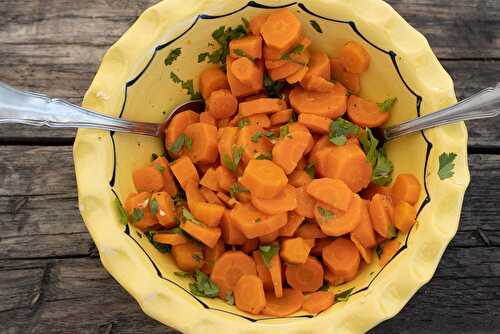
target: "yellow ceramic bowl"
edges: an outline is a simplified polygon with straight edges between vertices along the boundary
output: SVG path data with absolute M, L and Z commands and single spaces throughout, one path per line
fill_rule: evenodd
M 424 187 L 419 203 L 418 222 L 408 235 L 399 235 L 403 247 L 388 265 L 380 269 L 376 260 L 352 282 L 332 289 L 337 292 L 353 287 L 355 292 L 348 302 L 338 303 L 316 317 L 301 313 L 285 318 L 269 318 L 245 314 L 217 299 L 197 298 L 188 292 L 189 279 L 177 277 L 173 273 L 176 269 L 169 254 L 160 253 L 132 227 L 121 225 L 113 202 L 116 196 L 123 200 L 134 188 L 131 177 L 132 170 L 149 162 L 152 153 L 162 153 L 162 144 L 159 139 L 93 130 L 79 130 L 74 149 L 74 153 L 81 214 L 99 250 L 102 262 L 115 279 L 137 300 L 146 314 L 185 333 L 360 333 L 395 315 L 421 286 L 430 280 L 447 245 L 457 230 L 464 192 L 469 182 L 466 151 L 467 133 L 464 124 L 460 123 L 427 131 L 389 143 L 386 149 L 395 166 L 395 175 L 406 172 L 416 175 Z M 174 106 L 189 99 L 184 91 L 169 78 L 171 70 L 183 79 L 194 79 L 207 64 L 197 62 L 197 55 L 208 50 L 212 31 L 222 25 L 233 26 L 241 23 L 241 18 L 271 11 L 279 7 L 289 7 L 304 21 L 305 33 L 312 38 L 314 46 L 334 56 L 345 42 L 352 40 L 362 43 L 371 55 L 372 61 L 369 71 L 362 76 L 361 96 L 378 101 L 396 95 L 399 101 L 392 112 L 389 124 L 394 124 L 440 109 L 456 102 L 452 81 L 435 57 L 424 37 L 405 22 L 389 5 L 379 0 L 304 0 L 298 4 L 290 1 L 202 0 L 166 0 L 147 10 L 132 27 L 108 52 L 84 100 L 84 106 L 102 113 L 134 120 L 161 122 Z M 437 177 L 438 157 L 443 152 L 458 153 L 454 177 L 442 181 Z M 166 67 L 164 61 L 170 50 L 177 47 L 182 47 L 182 54 L 173 65 Z M 312 29 L 309 20 L 316 20 L 323 29 L 322 35 Z

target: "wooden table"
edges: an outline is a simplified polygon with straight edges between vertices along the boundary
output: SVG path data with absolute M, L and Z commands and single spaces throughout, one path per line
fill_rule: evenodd
M 157 333 L 174 332 L 144 315 L 137 304 L 112 278 L 101 265 L 97 251 L 83 223 L 78 210 L 72 155 L 73 130 L 45 130 L 9 125 L 0 128 L 0 333 Z M 433 279 L 417 293 L 399 315 L 375 328 L 372 333 L 499 333 L 500 323 L 500 119 L 469 122 L 469 158 L 472 180 L 465 199 L 459 231 L 447 250 Z M 0 0 L 0 79 L 22 89 L 43 92 L 78 104 L 89 85 L 107 48 L 119 38 L 143 10 L 157 1 L 153 0 Z M 500 80 L 500 0 L 390 0 L 392 4 L 409 22 L 426 36 L 438 56 L 455 81 L 457 95 L 460 99 Z

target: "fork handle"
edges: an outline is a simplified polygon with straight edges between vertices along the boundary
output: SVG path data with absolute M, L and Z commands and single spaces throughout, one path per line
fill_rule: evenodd
M 0 124 L 22 124 L 36 126 L 40 127 L 45 126 L 55 128 L 89 128 L 132 133 L 154 136 L 160 135 L 160 125 L 154 123 L 134 122 L 108 116 L 88 110 L 59 99 L 53 99 L 41 94 L 20 91 L 0 81 Z
M 384 129 L 383 133 L 386 140 L 390 140 L 426 129 L 461 121 L 494 117 L 500 114 L 500 82 L 494 87 L 489 87 L 452 106 L 430 114 L 393 126 Z

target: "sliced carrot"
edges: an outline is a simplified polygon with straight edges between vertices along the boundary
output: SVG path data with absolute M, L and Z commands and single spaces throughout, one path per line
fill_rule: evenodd
M 200 122 L 203 123 L 209 124 L 215 126 L 217 126 L 217 121 L 209 112 L 205 111 L 205 112 L 200 113 Z
M 285 262 L 295 264 L 301 264 L 305 263 L 308 258 L 310 251 L 312 247 L 304 239 L 300 237 L 295 237 L 297 238 L 292 238 L 285 240 L 281 243 L 280 252 L 280 256 Z
M 337 286 L 342 284 L 346 282 L 346 279 L 334 273 L 327 269 L 326 268 L 324 277 L 327 282 L 331 285 L 333 286 Z
M 161 225 L 167 228 L 171 228 L 177 225 L 176 219 L 176 214 L 174 202 L 170 196 L 167 192 L 160 192 L 158 193 L 153 193 L 151 197 L 151 202 L 156 201 L 156 217 Z
M 260 98 L 254 100 L 243 102 L 239 104 L 239 114 L 244 117 L 256 114 L 265 113 L 263 114 L 272 113 L 285 109 L 286 109 L 286 102 L 283 100 L 275 98 Z
M 293 111 L 292 109 L 285 109 L 274 113 L 270 116 L 271 125 L 279 125 L 287 123 L 290 119 L 292 115 Z
M 200 181 L 200 185 L 201 185 L 208 188 L 213 191 L 218 191 L 219 189 L 216 173 L 215 169 L 211 166 L 205 173 L 203 177 L 202 177 Z
M 184 235 L 172 233 L 155 233 L 153 236 L 153 240 L 156 242 L 164 244 L 174 245 L 178 245 L 188 243 L 189 241 Z
M 277 67 L 273 69 L 268 69 L 268 73 L 270 77 L 273 81 L 276 81 L 285 79 L 290 76 L 302 69 L 303 65 L 298 63 L 292 62 L 287 62 L 287 63 L 279 67 Z
M 302 292 L 294 289 L 284 288 L 283 291 L 283 295 L 280 299 L 273 294 L 275 293 L 266 292 L 266 305 L 262 312 L 262 314 L 270 316 L 281 317 L 285 317 L 296 312 L 301 309 L 304 301 L 304 297 Z
M 218 147 L 219 155 L 221 158 L 227 155 L 228 157 L 232 159 L 232 148 L 236 143 L 237 137 L 238 139 L 239 128 L 235 127 L 224 127 L 219 129 L 218 136 Z
M 210 277 L 219 288 L 219 296 L 225 300 L 228 291 L 234 292 L 237 282 L 244 275 L 257 275 L 255 263 L 251 257 L 240 251 L 226 251 L 215 263 Z
M 309 67 L 307 66 L 302 66 L 299 70 L 287 77 L 286 80 L 289 84 L 295 84 L 303 80 L 309 70 Z
M 351 234 L 350 238 L 358 250 L 362 258 L 365 262 L 365 263 L 370 264 L 372 260 L 373 253 L 373 249 L 369 248 L 366 248 Z
M 247 239 L 239 229 L 234 221 L 231 219 L 229 210 L 225 210 L 220 225 L 224 242 L 229 245 L 244 245 Z
M 360 262 L 360 254 L 353 242 L 347 239 L 341 238 L 336 238 L 330 245 L 323 248 L 322 255 L 323 261 L 330 271 L 348 281 L 354 278 L 357 274 Z
M 306 223 L 301 225 L 298 229 L 295 234 L 297 237 L 301 237 L 305 239 L 316 239 L 325 238 L 328 236 L 324 233 L 323 233 L 318 224 L 314 223 Z
M 349 207 L 354 194 L 344 182 L 340 180 L 336 179 L 324 178 L 316 179 L 307 185 L 306 189 L 308 194 L 317 200 L 318 200 L 334 207 L 341 210 L 347 210 Z
M 249 23 L 249 29 L 253 35 L 260 36 L 261 27 L 265 22 L 267 20 L 268 16 L 267 14 L 259 14 L 261 15 L 257 15 L 252 18 Z
M 285 237 L 292 237 L 295 233 L 299 227 L 304 221 L 305 217 L 298 215 L 295 212 L 291 211 L 289 212 L 288 213 L 288 217 L 287 224 L 281 228 L 279 229 L 280 236 Z
M 287 184 L 281 192 L 275 197 L 271 199 L 261 199 L 254 196 L 251 197 L 251 201 L 254 207 L 262 212 L 266 214 L 271 215 L 293 210 L 297 207 L 296 190 L 293 186 Z
M 204 202 L 204 198 L 200 191 L 199 192 L 198 184 L 195 182 L 191 181 L 187 183 L 186 182 L 185 189 L 184 187 L 187 200 L 188 206 L 191 210 L 191 206 L 196 202 Z
M 370 183 L 367 188 L 363 189 L 360 193 L 361 197 L 367 200 L 371 200 L 374 195 L 378 193 L 378 194 L 382 194 L 390 197 L 392 194 L 391 195 L 392 188 L 388 186 L 379 186 L 373 183 Z
M 272 47 L 268 45 L 264 44 L 263 49 L 263 55 L 265 60 L 282 60 L 283 56 L 290 50 L 283 50 Z M 311 40 L 307 37 L 303 37 L 297 45 L 303 45 L 305 50 L 306 49 L 310 46 L 311 42 Z M 296 61 L 295 57 L 295 53 L 291 55 L 292 60 Z
M 369 128 L 378 127 L 385 123 L 390 117 L 390 113 L 381 110 L 376 103 L 369 101 L 355 95 L 351 95 L 348 100 L 347 109 L 347 113 L 351 121 L 356 124 L 362 127 L 367 127 Z
M 240 231 L 244 234 L 246 238 L 251 239 L 269 234 L 278 230 L 287 223 L 287 213 L 281 213 L 274 215 L 266 215 L 258 211 L 250 204 L 238 204 L 231 210 L 230 215 L 231 220 L 237 225 Z
M 319 239 L 313 239 L 315 240 L 315 244 L 310 251 L 311 255 L 317 256 L 321 256 L 323 248 L 327 246 L 332 242 L 332 238 L 323 238 Z
M 324 171 L 325 176 L 334 179 L 342 180 L 352 191 L 356 193 L 368 186 L 372 177 L 372 169 L 371 165 L 362 149 L 358 145 L 350 144 L 340 146 L 334 145 L 329 151 L 326 157 L 326 165 Z
M 368 53 L 365 49 L 360 43 L 352 41 L 348 41 L 342 48 L 340 52 L 339 58 L 341 62 L 349 73 L 357 73 L 357 74 L 365 72 L 368 68 L 370 64 L 370 57 Z
M 308 143 L 307 144 L 304 154 L 308 154 L 312 149 L 314 145 L 314 140 L 309 130 L 303 125 L 297 122 L 293 122 L 288 124 L 289 133 L 291 134 L 292 138 L 294 137 L 294 133 L 299 132 L 303 132 L 305 135 L 304 141 Z
M 271 126 L 271 121 L 269 117 L 267 115 L 263 114 L 256 114 L 248 117 L 249 122 L 250 125 L 254 125 L 263 128 L 267 128 Z
M 262 280 L 258 276 L 254 275 L 243 275 L 238 281 L 235 287 L 234 294 L 234 298 L 236 307 L 241 310 L 247 312 L 254 314 L 258 314 L 265 308 L 266 302 L 263 284 Z
M 232 185 L 236 182 L 236 178 L 232 172 L 227 168 L 226 167 L 221 165 L 216 168 L 216 176 L 219 187 L 221 189 L 228 192 Z
M 275 69 L 287 64 L 289 62 L 285 60 L 265 60 L 265 65 L 266 69 L 270 70 Z
M 385 238 L 391 237 L 391 229 L 393 226 L 393 210 L 391 201 L 389 197 L 379 194 L 375 194 L 372 199 L 369 206 L 369 211 L 372 223 L 374 228 L 376 232 Z
M 223 206 L 215 204 L 200 202 L 195 201 L 189 205 L 192 213 L 196 218 L 206 225 L 210 227 L 214 227 L 218 226 L 221 220 L 225 210 Z
M 371 248 L 376 246 L 375 232 L 374 232 L 369 213 L 368 209 L 369 205 L 369 201 L 363 200 L 364 206 L 361 213 L 361 217 L 360 222 L 356 228 L 351 232 L 351 236 L 360 242 L 363 247 L 367 248 Z
M 234 59 L 228 56 L 226 60 L 227 66 L 227 80 L 229 84 L 232 94 L 237 98 L 243 97 L 255 94 L 259 92 L 264 88 L 263 83 L 263 77 L 264 67 L 262 61 L 256 61 L 259 71 L 258 76 L 256 76 L 253 85 L 249 86 L 245 85 L 237 79 L 232 71 L 231 66 Z
M 238 106 L 238 102 L 236 98 L 232 94 L 230 90 L 226 89 L 220 89 L 212 92 L 209 97 L 206 101 L 206 108 L 208 113 L 216 120 L 232 117 L 237 111 Z
M 298 122 L 308 128 L 311 132 L 321 134 L 328 134 L 330 130 L 331 119 L 326 117 L 320 116 L 313 114 L 301 113 L 298 118 Z
M 261 253 L 259 250 L 255 250 L 252 254 L 254 261 L 255 261 L 257 273 L 260 279 L 262 280 L 263 284 L 265 290 L 274 290 L 273 283 L 270 272 L 268 268 L 265 264 L 262 257 Z
M 333 292 L 329 291 L 317 291 L 306 296 L 305 300 L 302 307 L 303 310 L 309 313 L 316 314 L 321 312 L 327 309 L 334 304 L 334 296 Z
M 223 205 L 225 204 L 217 197 L 216 193 L 211 190 L 207 188 L 202 186 L 200 189 L 200 193 L 201 193 L 206 202 L 214 204 Z
M 322 265 L 316 258 L 312 257 L 308 257 L 303 264 L 290 265 L 286 267 L 286 278 L 289 285 L 294 289 L 298 290 L 302 292 L 313 292 L 318 290 L 323 284 L 324 275 L 324 271 Z
M 330 149 L 335 145 L 328 139 L 330 138 L 326 135 L 319 138 L 314 145 L 310 153 L 309 158 L 309 162 L 314 164 L 315 170 L 316 170 L 316 174 L 320 176 L 324 176 L 324 173 L 326 169 L 326 157 Z
M 226 194 L 222 192 L 217 192 L 217 196 L 226 206 L 231 208 L 235 206 L 238 202 L 234 198 L 230 197 Z
M 283 286 L 282 282 L 283 278 L 282 267 L 280 256 L 276 255 L 271 258 L 268 269 L 269 269 L 275 294 L 276 297 L 281 298 L 283 295 Z
M 270 140 L 264 135 L 265 133 L 263 129 L 254 125 L 247 125 L 240 130 L 236 145 L 243 150 L 242 162 L 247 165 L 250 160 L 254 159 L 260 155 L 269 155 L 272 149 L 272 144 Z
M 335 84 L 327 80 L 320 76 L 316 75 L 307 75 L 306 73 L 306 75 L 301 82 L 302 87 L 310 91 L 328 93 L 333 91 L 335 87 Z
M 222 118 L 224 119 L 217 120 L 217 127 L 220 128 L 228 126 L 230 121 L 230 118 Z
M 382 252 L 379 259 L 379 266 L 383 267 L 394 257 L 401 247 L 401 243 L 398 240 L 394 239 L 386 242 L 381 246 L 382 250 Z
M 296 188 L 297 208 L 295 209 L 295 213 L 301 216 L 309 218 L 314 218 L 314 209 L 316 202 L 316 200 L 308 194 L 306 190 L 306 186 Z
M 139 192 L 143 191 L 150 192 L 156 192 L 162 190 L 164 186 L 164 181 L 162 173 L 158 169 L 153 166 L 149 166 L 143 168 L 137 169 L 133 171 L 133 180 L 135 187 Z
M 289 182 L 289 184 L 295 187 L 301 187 L 306 185 L 310 183 L 312 180 L 311 176 L 305 171 L 304 170 L 296 169 L 288 176 Z
M 204 244 L 211 248 L 215 247 L 215 246 L 221 235 L 221 229 L 217 227 L 208 227 L 208 226 L 195 223 L 189 220 L 181 223 L 180 227 L 187 233 Z
M 129 195 L 125 203 L 124 207 L 129 217 L 133 215 L 134 211 L 139 210 L 142 214 L 142 218 L 138 221 L 132 221 L 132 224 L 137 228 L 144 231 L 151 227 L 155 226 L 158 222 L 151 212 L 150 203 L 151 194 L 148 192 L 142 192 L 138 194 L 133 193 Z
M 155 168 L 159 169 L 159 170 L 163 176 L 164 186 L 164 190 L 172 197 L 176 195 L 178 191 L 178 189 L 173 176 L 168 160 L 164 157 L 159 157 L 153 161 L 152 164 Z M 162 168 L 158 168 L 159 165 Z
M 308 140 L 311 136 L 309 132 L 297 131 L 294 133 L 290 133 L 284 137 L 277 141 L 272 150 L 272 161 L 277 165 L 281 167 L 287 175 L 292 173 L 295 169 L 299 160 L 301 160 L 307 148 Z
M 272 13 L 267 19 L 261 27 L 261 33 L 266 45 L 281 50 L 288 50 L 299 42 L 302 34 L 302 24 L 294 14 L 289 9 L 281 9 Z
M 265 199 L 271 199 L 277 196 L 285 187 L 288 180 L 285 174 L 281 168 L 271 161 L 267 160 L 251 160 L 246 167 L 243 175 L 240 179 L 240 183 L 247 188 L 254 197 Z
M 213 91 L 224 89 L 228 89 L 229 87 L 228 80 L 224 72 L 218 67 L 210 67 L 205 70 L 200 74 L 199 85 L 200 89 L 203 99 L 207 100 Z
M 312 76 L 318 76 L 328 81 L 331 79 L 330 60 L 325 52 L 319 51 L 311 51 L 310 61 L 308 65 L 309 66 L 309 70 L 307 74 L 305 79 Z
M 405 233 L 409 232 L 412 226 L 415 224 L 416 220 L 415 221 L 417 211 L 415 207 L 408 203 L 401 200 L 395 207 L 394 212 L 394 225 L 401 231 Z
M 250 87 L 254 86 L 257 80 L 256 79 L 260 77 L 260 70 L 258 65 L 254 62 L 246 57 L 242 57 L 237 59 L 232 62 L 231 67 L 231 72 L 239 82 L 246 86 Z
M 187 183 L 191 181 L 199 184 L 199 176 L 197 171 L 191 159 L 187 156 L 183 156 L 170 164 L 171 170 L 172 172 L 183 189 Z
M 193 163 L 214 163 L 217 159 L 218 155 L 217 142 L 217 128 L 212 125 L 204 123 L 193 123 L 184 130 L 185 135 L 192 140 L 192 144 L 187 149 L 187 154 L 191 159 Z
M 204 263 L 203 258 L 203 253 L 201 247 L 192 242 L 184 243 L 183 244 L 173 245 L 171 249 L 171 253 L 174 259 L 175 263 L 180 270 L 188 272 L 193 272 L 196 270 L 201 268 Z
M 290 93 L 289 97 L 291 106 L 299 113 L 305 113 L 314 114 L 334 119 L 340 117 L 346 112 L 347 104 L 347 96 L 338 94 L 335 90 L 326 93 L 320 92 L 308 91 L 301 87 L 295 87 Z
M 259 239 L 257 238 L 253 238 L 255 239 L 247 239 L 243 245 L 241 245 L 240 250 L 247 254 L 249 254 L 256 250 L 258 248 L 259 244 Z
M 419 182 L 415 176 L 411 174 L 399 174 L 396 179 L 392 188 L 391 194 L 393 199 L 396 203 L 400 201 L 404 201 L 410 204 L 415 205 L 417 202 L 420 195 L 421 187 Z
M 262 36 L 249 35 L 238 39 L 234 39 L 230 41 L 229 46 L 230 52 L 230 56 L 235 58 L 240 57 L 249 57 L 255 59 L 262 58 Z
M 262 244 L 268 244 L 272 243 L 277 240 L 277 239 L 279 236 L 279 229 L 270 233 L 259 237 L 259 242 Z
M 338 58 L 331 58 L 331 67 L 332 75 L 333 79 L 338 81 L 348 89 L 351 93 L 358 94 L 361 88 L 360 85 L 360 75 L 358 74 L 347 72 L 344 66 Z

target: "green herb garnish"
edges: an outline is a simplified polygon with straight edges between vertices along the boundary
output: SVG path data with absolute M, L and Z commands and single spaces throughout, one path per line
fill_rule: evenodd
M 314 20 L 310 20 L 309 22 L 310 24 L 313 28 L 315 30 L 319 33 L 323 33 L 322 29 L 318 23 Z
M 198 56 L 198 63 L 200 63 L 206 60 L 206 59 L 209 55 L 209 53 L 207 52 L 203 52 L 205 53 L 200 53 Z
M 168 66 L 172 64 L 181 54 L 181 48 L 179 47 L 180 48 L 172 49 L 164 61 L 165 65 Z
M 229 169 L 234 172 L 235 172 L 237 168 L 242 156 L 244 151 L 242 147 L 239 147 L 233 144 L 232 149 L 232 159 L 226 154 L 224 154 L 223 159 L 223 164 Z
M 250 120 L 248 118 L 245 118 L 241 119 L 238 123 L 238 127 L 241 128 L 242 128 L 250 124 Z
M 128 223 L 128 216 L 126 211 L 118 198 L 115 198 L 115 205 L 118 211 L 120 223 L 123 225 L 127 225 Z
M 219 47 L 218 49 L 210 53 L 205 54 L 205 53 L 199 55 L 198 60 L 199 62 L 203 61 L 208 58 L 208 62 L 211 63 L 217 64 L 219 63 L 223 65 L 226 63 L 226 58 L 229 53 L 229 42 L 232 40 L 241 38 L 247 35 L 247 31 L 243 25 L 239 25 L 235 28 L 226 28 L 225 26 L 221 26 L 215 30 L 212 34 L 212 38 L 218 43 Z
M 179 153 L 182 149 L 184 147 L 185 147 L 189 150 L 193 149 L 192 148 L 192 139 L 183 133 L 181 133 L 174 142 L 168 149 L 169 152 L 175 154 Z
M 286 124 L 280 127 L 280 139 L 284 139 L 289 133 L 289 129 L 288 124 Z
M 381 245 L 377 245 L 376 249 L 376 253 L 378 257 L 379 258 L 380 258 L 383 252 L 383 248 L 381 247 L 379 246 Z
M 191 97 L 191 100 L 196 100 L 201 99 L 201 95 L 200 93 L 195 91 L 194 88 L 193 80 L 187 80 L 185 81 L 179 78 L 174 72 L 170 72 L 170 76 L 174 83 L 179 83 L 181 84 L 181 88 L 186 90 L 188 95 Z
M 342 118 L 339 118 L 331 123 L 330 127 L 329 140 L 336 145 L 340 146 L 346 144 L 347 140 L 347 136 L 351 135 L 353 136 L 357 136 L 360 130 L 358 126 Z
M 267 95 L 272 98 L 279 98 L 283 97 L 281 92 L 285 85 L 285 81 L 274 81 L 266 74 L 264 74 L 264 81 L 263 79 L 264 86 L 266 90 Z
M 259 246 L 259 249 L 262 256 L 264 262 L 266 266 L 269 266 L 270 262 L 274 256 L 278 254 L 279 250 L 279 245 L 275 244 L 271 244 L 267 245 L 263 245 Z
M 228 291 L 225 296 L 225 301 L 226 299 L 227 304 L 232 305 L 236 304 L 235 303 L 234 298 L 232 291 Z
M 304 52 L 305 48 L 304 45 L 300 44 L 299 44 L 295 46 L 291 51 L 284 54 L 279 58 L 282 60 L 287 60 L 287 61 L 291 60 L 291 56 L 294 54 L 298 54 Z
M 397 237 L 398 232 L 394 225 L 392 224 L 390 224 L 388 228 L 388 235 L 389 239 L 393 239 Z
M 453 170 L 455 166 L 454 162 L 455 158 L 456 160 L 457 154 L 452 152 L 450 153 L 442 153 L 439 157 L 439 166 L 438 175 L 441 180 L 443 180 L 451 177 L 455 174 Z
M 397 101 L 397 98 L 395 97 L 391 97 L 382 102 L 378 103 L 377 104 L 377 105 L 382 112 L 388 112 Z
M 174 272 L 174 276 L 175 275 L 179 277 L 192 277 L 193 275 L 193 273 L 181 271 L 176 271 L 178 272 Z
M 259 131 L 256 132 L 252 135 L 251 140 L 252 142 L 257 143 L 260 138 L 262 137 L 262 133 Z
M 203 225 L 203 223 L 194 217 L 190 211 L 185 208 L 182 209 L 182 214 L 185 220 L 188 220 L 194 223 L 195 224 L 199 225 Z
M 268 131 L 263 134 L 269 139 L 272 140 L 276 139 L 276 137 L 275 133 L 271 131 Z
M 195 277 L 195 282 L 189 285 L 190 290 L 194 295 L 202 297 L 214 298 L 218 296 L 219 292 L 219 287 L 204 273 L 198 270 L 197 269 Z
M 377 148 L 379 143 L 378 139 L 374 136 L 371 130 L 367 128 L 364 134 L 359 137 L 360 142 L 369 162 L 371 163 L 372 167 L 372 182 L 377 185 L 382 186 L 389 184 L 392 180 L 393 164 L 386 156 L 383 148 Z
M 263 153 L 259 154 L 256 158 L 256 160 L 272 160 L 272 154 L 270 153 Z
M 155 216 L 157 214 L 158 210 L 158 201 L 156 199 L 152 199 L 150 203 L 150 207 L 152 215 Z
M 159 251 L 162 253 L 165 253 L 170 252 L 171 247 L 169 246 L 171 245 L 163 244 L 159 243 L 155 241 L 154 240 L 153 238 L 156 233 L 154 231 L 148 230 L 145 234 L 150 243 Z
M 184 193 L 185 192 L 180 191 L 173 197 L 174 205 L 177 207 L 183 205 L 186 201 L 186 197 Z
M 250 59 L 251 61 L 255 61 L 256 58 L 252 56 L 251 56 L 244 51 L 238 48 L 236 48 L 235 50 L 234 48 L 234 53 L 239 56 L 242 57 L 244 57 Z
M 329 210 L 325 208 L 321 207 L 318 207 L 318 211 L 323 218 L 325 218 L 325 220 L 330 220 L 335 218 L 335 214 Z
M 154 163 L 156 164 L 153 165 L 156 170 L 157 170 L 162 174 L 164 173 L 165 169 L 165 167 L 164 167 L 159 164 Z
M 247 27 L 247 30 L 250 26 L 250 22 L 244 17 L 241 18 L 241 19 L 246 29 Z
M 336 302 L 342 302 L 347 301 L 350 297 L 354 288 L 355 287 L 353 287 L 349 289 L 344 291 L 337 294 L 336 293 L 334 299 L 335 301 Z
M 315 164 L 314 162 L 310 162 L 305 166 L 304 171 L 313 179 L 315 178 L 315 174 L 316 172 L 315 168 Z
M 249 190 L 241 185 L 239 182 L 235 182 L 230 188 L 229 191 L 231 197 L 235 198 L 236 193 L 249 192 Z
M 134 208 L 131 216 L 133 224 L 134 223 L 136 223 L 140 221 L 144 218 L 144 212 L 143 210 L 138 208 Z

